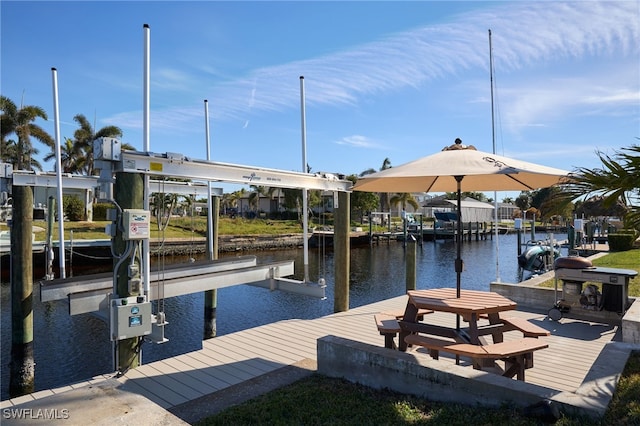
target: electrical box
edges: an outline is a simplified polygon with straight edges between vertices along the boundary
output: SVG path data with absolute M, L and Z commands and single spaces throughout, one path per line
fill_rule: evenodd
M 150 238 L 150 212 L 146 210 L 123 209 L 123 229 L 124 227 L 123 239 L 128 240 L 137 240 Z
M 93 147 L 94 159 L 97 160 L 105 160 L 116 161 L 120 160 L 121 154 L 121 143 L 118 139 L 109 137 L 103 137 L 94 141 Z
M 111 340 L 114 341 L 147 335 L 151 334 L 152 328 L 152 321 L 151 302 L 138 301 L 142 298 L 134 297 L 129 297 L 125 298 L 110 299 L 110 330 Z

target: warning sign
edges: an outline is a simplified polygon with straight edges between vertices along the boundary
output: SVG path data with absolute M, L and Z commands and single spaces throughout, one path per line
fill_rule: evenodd
M 124 238 L 129 240 L 136 239 L 145 239 L 150 237 L 150 212 L 143 210 L 136 210 L 128 209 L 123 211 L 123 218 L 124 226 L 127 232 Z

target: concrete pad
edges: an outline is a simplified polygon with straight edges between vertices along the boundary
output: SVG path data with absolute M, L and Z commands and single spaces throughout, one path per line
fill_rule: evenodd
M 2 425 L 48 425 L 83 426 L 88 424 L 95 425 L 128 425 L 132 424 L 175 425 L 188 425 L 185 422 L 142 396 L 122 390 L 118 381 L 114 379 L 110 379 L 97 384 L 86 386 L 25 403 L 2 409 Z

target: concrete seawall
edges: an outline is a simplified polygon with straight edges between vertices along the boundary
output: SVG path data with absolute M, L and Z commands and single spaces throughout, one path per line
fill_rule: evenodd
M 400 352 L 330 335 L 317 340 L 317 355 L 318 373 L 331 377 L 341 378 L 377 389 L 388 389 L 405 394 L 411 394 L 431 400 L 497 407 L 507 404 L 521 408 L 531 407 L 546 401 L 554 412 L 600 418 L 605 412 L 611 397 L 610 393 L 598 391 L 598 384 L 588 377 L 577 392 L 562 392 L 549 388 L 507 378 L 491 373 L 453 364 L 445 365 L 425 354 Z M 605 349 L 607 362 L 599 365 L 596 371 L 604 370 L 607 376 L 613 373 L 612 365 L 624 365 L 631 350 L 628 345 L 610 344 Z

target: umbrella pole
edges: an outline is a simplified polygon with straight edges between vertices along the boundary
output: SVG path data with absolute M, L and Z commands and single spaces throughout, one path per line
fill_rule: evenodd
M 461 256 L 461 238 L 462 226 L 461 203 L 461 182 L 464 176 L 454 176 L 457 183 L 457 204 L 458 214 L 456 238 L 456 247 L 457 257 L 455 262 L 456 280 L 456 297 L 459 298 L 460 296 L 461 284 L 461 273 L 463 269 L 463 264 Z M 457 314 L 456 321 L 456 329 L 459 330 L 460 328 L 460 318 Z

